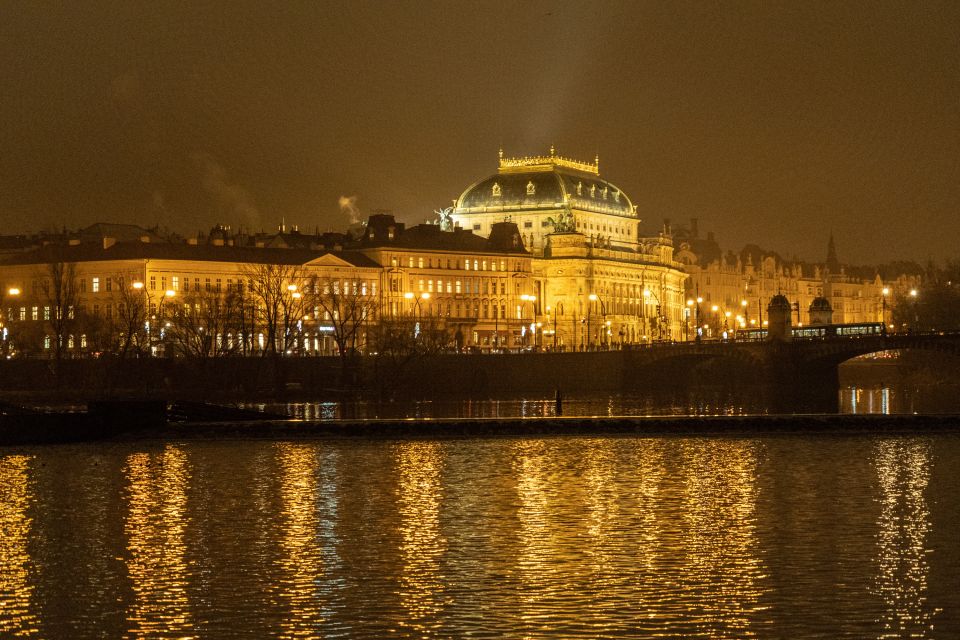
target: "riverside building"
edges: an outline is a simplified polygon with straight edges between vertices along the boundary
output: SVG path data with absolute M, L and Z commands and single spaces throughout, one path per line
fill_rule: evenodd
M 407 229 L 388 215 L 372 216 L 359 238 L 345 234 L 277 234 L 275 238 L 233 236 L 227 227 L 217 227 L 204 237 L 167 240 L 148 233 L 119 241 L 113 236 L 92 237 L 88 231 L 8 255 L 0 263 L 0 337 L 5 355 L 72 357 L 113 352 L 193 355 L 199 357 L 254 354 L 272 351 L 284 355 L 332 355 L 346 348 L 363 354 L 376 348 L 372 335 L 385 322 L 410 324 L 410 331 L 418 332 L 421 321 L 448 334 L 450 343 L 475 348 L 517 347 L 533 343 L 527 328 L 533 320 L 531 308 L 521 302 L 530 298 L 531 262 L 515 224 L 496 225 L 488 239 L 462 229 L 442 233 L 437 225 L 420 225 Z

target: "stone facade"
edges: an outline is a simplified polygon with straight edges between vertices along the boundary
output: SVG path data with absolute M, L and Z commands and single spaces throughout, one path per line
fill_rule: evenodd
M 625 193 L 599 176 L 599 163 L 581 162 L 560 157 L 551 149 L 550 155 L 526 158 L 504 158 L 501 152 L 498 172 L 471 185 L 455 202 L 450 214 L 453 224 L 481 234 L 499 222 L 510 221 L 516 224 L 532 257 L 533 308 L 536 320 L 530 325 L 538 345 L 567 349 L 610 348 L 621 344 L 644 343 L 656 340 L 682 340 L 686 337 L 684 317 L 684 273 L 673 257 L 673 243 L 667 232 L 644 238 L 636 208 Z

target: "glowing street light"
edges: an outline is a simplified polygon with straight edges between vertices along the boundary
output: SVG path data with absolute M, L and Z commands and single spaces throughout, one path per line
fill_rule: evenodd
M 12 296 L 16 296 L 20 295 L 21 292 L 19 288 L 15 287 L 11 287 L 8 291 L 8 294 Z
M 882 332 L 885 334 L 887 330 L 886 311 L 887 297 L 890 293 L 890 289 L 887 287 L 883 287 L 881 291 L 881 314 Z
M 591 302 L 599 301 L 601 306 L 602 322 L 606 325 L 606 313 L 605 304 L 602 298 L 595 293 L 591 293 L 588 297 Z M 588 314 L 588 337 L 592 339 L 592 336 L 589 336 L 590 328 L 590 314 Z M 602 342 L 605 343 L 605 338 Z
M 413 309 L 410 311 L 416 310 L 418 323 L 422 315 L 421 300 L 429 300 L 431 296 L 429 292 L 425 292 L 418 294 L 411 292 L 404 292 L 404 298 L 413 301 Z

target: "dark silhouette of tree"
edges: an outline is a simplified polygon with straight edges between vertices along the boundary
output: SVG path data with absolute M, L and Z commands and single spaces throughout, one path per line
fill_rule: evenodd
M 79 296 L 79 287 L 74 263 L 55 262 L 47 265 L 45 271 L 38 276 L 40 283 L 40 299 L 45 315 L 44 319 L 51 335 L 51 348 L 54 358 L 58 362 L 62 360 L 67 349 L 70 337 L 75 334 Z
M 942 268 L 934 264 L 928 264 L 923 276 L 921 285 L 917 287 L 915 296 L 907 292 L 898 292 L 893 302 L 892 319 L 896 330 L 935 331 L 960 330 L 960 260 L 949 260 Z
M 263 349 L 265 355 L 278 356 L 293 348 L 297 343 L 296 323 L 304 317 L 304 298 L 303 289 L 306 279 L 301 267 L 293 265 L 261 264 L 252 264 L 245 267 L 242 273 L 247 282 L 246 292 L 256 311 L 249 333 L 254 334 L 262 328 L 265 338 Z
M 194 359 L 204 359 L 230 356 L 240 353 L 242 349 L 243 316 L 245 305 L 244 294 L 236 289 L 223 294 L 216 292 L 193 292 L 185 295 L 177 301 L 176 311 L 171 314 L 170 326 L 164 328 L 164 339 L 174 346 L 176 352 L 186 357 Z
M 306 307 L 311 313 L 310 319 L 322 326 L 331 327 L 330 332 L 337 347 L 341 365 L 341 383 L 346 387 L 350 380 L 349 374 L 352 363 L 366 345 L 368 327 L 377 321 L 377 298 L 373 293 L 372 284 L 352 278 L 341 278 L 334 276 L 314 276 L 310 280 L 305 292 Z

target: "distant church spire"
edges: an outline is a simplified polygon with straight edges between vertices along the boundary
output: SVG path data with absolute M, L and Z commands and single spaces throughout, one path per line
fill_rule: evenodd
M 831 230 L 828 245 L 826 266 L 831 274 L 839 274 L 841 271 L 840 264 L 838 259 L 833 235 Z

